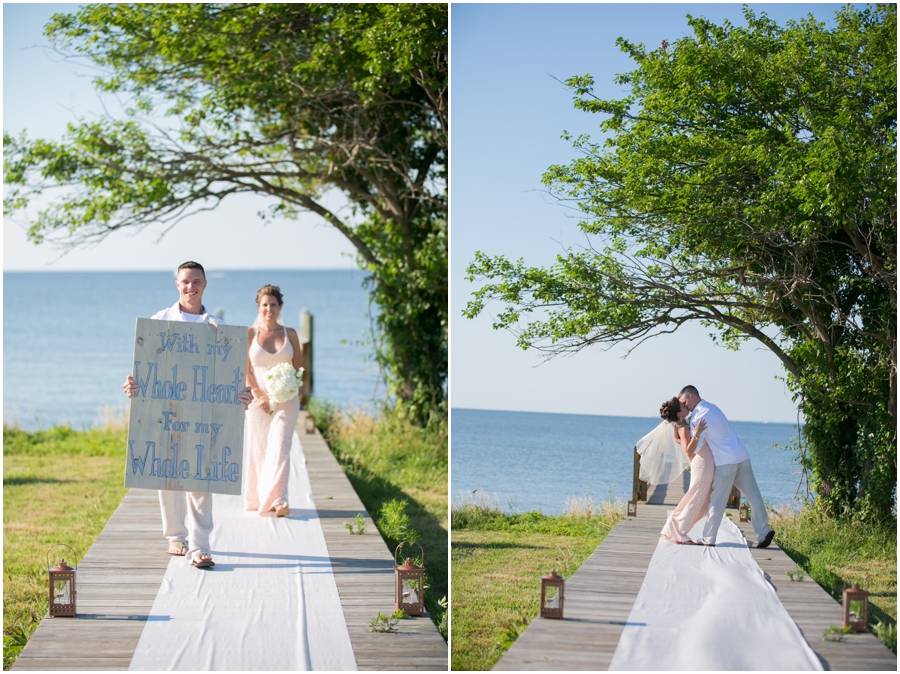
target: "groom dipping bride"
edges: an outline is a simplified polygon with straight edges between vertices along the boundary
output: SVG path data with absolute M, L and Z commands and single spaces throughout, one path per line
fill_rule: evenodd
M 715 546 L 716 537 L 732 487 L 736 486 L 749 502 L 752 515 L 751 524 L 758 537 L 757 547 L 764 548 L 770 546 L 775 533 L 768 525 L 767 513 L 752 469 L 749 454 L 734 432 L 726 417 L 718 407 L 702 399 L 695 386 L 684 386 L 677 398 L 673 398 L 662 405 L 660 412 L 662 419 L 673 423 L 675 438 L 691 462 L 690 488 L 667 521 L 661 534 L 678 544 Z M 700 539 L 696 541 L 689 537 L 690 529 L 705 516 L 707 517 Z M 690 413 L 690 424 L 685 420 Z

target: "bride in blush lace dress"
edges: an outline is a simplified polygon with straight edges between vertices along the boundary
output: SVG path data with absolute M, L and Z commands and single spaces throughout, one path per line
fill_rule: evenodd
M 707 515 L 715 470 L 714 460 L 711 451 L 705 441 L 698 451 L 700 436 L 706 425 L 704 419 L 699 421 L 695 435 L 691 438 L 691 428 L 685 420 L 689 412 L 686 406 L 682 405 L 676 396 L 661 405 L 660 415 L 664 420 L 672 424 L 676 440 L 680 445 L 690 462 L 691 474 L 689 489 L 668 519 L 661 533 L 667 539 L 679 544 L 697 545 L 689 536 L 689 532 L 698 521 Z
M 246 440 L 246 460 L 244 496 L 246 510 L 257 510 L 261 516 L 273 511 L 278 518 L 290 514 L 287 496 L 291 444 L 300 409 L 299 396 L 278 404 L 269 401 L 265 375 L 268 369 L 283 362 L 290 362 L 295 369 L 300 368 L 302 361 L 302 348 L 295 330 L 284 326 L 280 320 L 283 298 L 279 286 L 266 285 L 257 292 L 258 316 L 254 326 L 249 328 L 247 379 L 255 399 L 246 413 L 245 432 Z

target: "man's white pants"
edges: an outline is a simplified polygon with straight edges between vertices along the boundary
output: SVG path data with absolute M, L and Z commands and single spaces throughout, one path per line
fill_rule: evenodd
M 766 509 L 751 466 L 751 461 L 748 459 L 736 464 L 716 465 L 710 501 L 709 515 L 703 530 L 702 543 L 715 543 L 718 529 L 721 522 L 732 487 L 736 486 L 749 503 L 751 508 L 751 524 L 761 542 L 770 530 Z
M 209 539 L 213 527 L 212 494 L 205 492 L 188 492 L 160 490 L 159 495 L 164 536 L 170 542 L 180 542 L 188 544 L 187 558 L 192 560 L 194 552 L 199 551 L 210 552 Z

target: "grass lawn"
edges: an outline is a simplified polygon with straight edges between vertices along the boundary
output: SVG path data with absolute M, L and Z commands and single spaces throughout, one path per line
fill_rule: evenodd
M 870 592 L 870 627 L 896 654 L 897 586 L 897 520 L 881 524 L 829 520 L 809 508 L 799 514 L 789 511 L 783 511 L 770 519 L 770 524 L 775 531 L 778 544 L 808 575 L 840 602 L 844 588 L 858 582 L 860 587 Z
M 126 493 L 123 483 L 124 430 L 72 431 L 65 426 L 31 434 L 4 427 L 3 500 L 4 534 L 3 553 L 4 670 L 9 668 L 46 612 L 48 604 L 47 550 L 54 543 L 68 544 L 77 552 L 75 560 L 66 548 L 54 548 L 51 563 L 63 555 L 72 566 L 80 561 Z
M 624 507 L 607 506 L 598 513 L 591 507 L 574 507 L 570 503 L 570 515 L 545 516 L 537 512 L 509 516 L 489 507 L 469 505 L 452 511 L 452 636 L 451 661 L 453 670 L 486 670 L 491 668 L 540 610 L 540 578 L 554 569 L 561 575 L 568 577 L 577 570 L 621 517 Z

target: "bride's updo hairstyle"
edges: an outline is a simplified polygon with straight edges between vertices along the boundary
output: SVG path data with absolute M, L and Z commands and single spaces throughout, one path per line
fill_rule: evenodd
M 273 296 L 278 302 L 280 306 L 284 304 L 282 295 L 279 287 L 275 285 L 265 285 L 256 293 L 256 302 L 259 306 L 264 296 Z
M 678 422 L 678 415 L 681 410 L 681 403 L 677 397 L 674 397 L 663 403 L 660 409 L 660 415 L 665 421 L 672 422 Z

